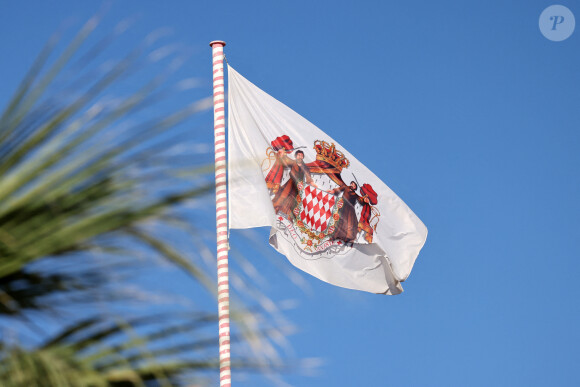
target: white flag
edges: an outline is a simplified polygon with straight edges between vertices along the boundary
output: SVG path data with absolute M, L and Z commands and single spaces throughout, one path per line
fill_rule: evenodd
M 342 287 L 384 294 L 397 294 L 403 291 L 400 283 L 407 278 L 426 239 L 427 229 L 403 201 L 367 168 L 330 137 L 304 118 L 254 85 L 228 65 L 229 93 L 228 139 L 229 171 L 230 228 L 245 228 L 271 226 L 270 244 L 298 268 L 324 281 Z

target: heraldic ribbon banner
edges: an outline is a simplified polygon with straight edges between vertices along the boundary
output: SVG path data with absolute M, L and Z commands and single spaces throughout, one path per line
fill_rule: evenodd
M 324 281 L 342 287 L 384 294 L 397 294 L 402 292 L 401 282 L 407 279 L 419 252 L 425 243 L 428 229 L 403 201 L 376 176 L 335 141 L 307 120 L 248 81 L 232 68 L 228 67 L 229 78 L 228 153 L 230 220 L 230 229 L 271 226 L 270 244 L 298 268 Z

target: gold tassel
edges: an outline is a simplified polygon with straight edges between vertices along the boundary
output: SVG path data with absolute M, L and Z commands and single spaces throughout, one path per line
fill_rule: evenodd
M 266 153 L 267 159 L 264 159 L 261 164 L 261 167 L 263 171 L 264 172 L 268 171 L 276 160 L 276 154 L 277 152 L 270 146 L 266 149 Z M 268 166 L 264 168 L 264 164 L 267 160 L 268 162 Z

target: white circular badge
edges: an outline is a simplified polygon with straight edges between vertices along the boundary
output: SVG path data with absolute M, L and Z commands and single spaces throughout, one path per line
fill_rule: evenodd
M 542 34 L 548 39 L 552 41 L 562 41 L 571 36 L 575 28 L 575 19 L 573 14 L 567 7 L 560 5 L 553 5 L 546 8 L 541 14 L 539 20 L 539 28 Z

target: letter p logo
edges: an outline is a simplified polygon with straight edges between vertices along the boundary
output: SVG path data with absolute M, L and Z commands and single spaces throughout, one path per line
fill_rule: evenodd
M 552 30 L 556 30 L 556 28 L 558 24 L 562 24 L 564 21 L 564 17 L 562 16 L 552 16 L 551 15 L 550 20 L 553 20 Z
M 575 19 L 573 13 L 567 7 L 560 5 L 552 5 L 543 10 L 539 19 L 539 28 L 544 37 L 552 41 L 562 41 L 571 36 L 575 28 Z

